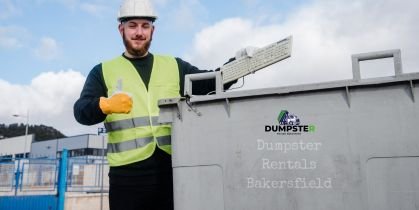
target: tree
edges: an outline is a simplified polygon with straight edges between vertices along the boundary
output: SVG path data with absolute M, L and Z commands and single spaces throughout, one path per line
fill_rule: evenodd
M 42 124 L 40 125 L 29 125 L 28 128 L 28 134 L 34 134 L 34 141 L 41 141 L 62 138 L 66 137 L 66 136 L 56 129 L 52 127 L 43 125 Z M 26 125 L 24 124 L 19 124 L 15 123 L 15 124 L 6 125 L 4 124 L 0 124 L 0 135 L 4 138 L 8 138 L 25 135 Z

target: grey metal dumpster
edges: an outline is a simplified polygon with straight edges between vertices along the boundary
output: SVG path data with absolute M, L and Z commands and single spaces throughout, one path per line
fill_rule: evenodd
M 370 210 L 419 209 L 419 103 L 414 101 L 419 98 L 419 73 L 405 74 L 399 72 L 395 76 L 363 80 L 358 79 L 310 85 L 231 92 L 213 95 L 192 97 L 188 100 L 182 99 L 168 99 L 160 102 L 161 117 L 159 121 L 172 123 L 172 141 L 174 181 L 174 201 L 176 210 L 353 210 L 363 209 Z

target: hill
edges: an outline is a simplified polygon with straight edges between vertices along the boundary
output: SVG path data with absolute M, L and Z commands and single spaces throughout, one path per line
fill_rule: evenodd
M 56 129 L 52 127 L 43 125 L 29 125 L 28 128 L 28 134 L 34 134 L 34 141 L 41 141 L 60 138 L 66 137 L 66 136 Z M 12 124 L 8 125 L 4 124 L 0 124 L 0 137 L 3 138 L 8 138 L 25 135 L 26 124 L 19 124 L 15 123 L 17 124 Z

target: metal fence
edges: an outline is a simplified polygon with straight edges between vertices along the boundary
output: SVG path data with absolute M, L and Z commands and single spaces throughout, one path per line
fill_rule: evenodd
M 14 174 L 15 168 L 15 164 L 12 162 L 7 162 L 3 163 L 0 163 L 0 192 L 3 192 L 12 191 L 13 187 Z
M 58 169 L 58 159 L 4 159 L 0 161 L 0 196 L 9 195 L 47 194 L 55 194 L 57 189 Z M 107 192 L 109 189 L 109 181 L 108 177 L 109 167 L 107 161 L 101 158 L 89 157 L 76 157 L 68 159 L 67 180 L 66 191 L 71 192 Z
M 24 161 L 22 167 L 21 175 L 20 188 L 21 192 L 30 192 L 28 191 L 37 192 L 49 192 L 56 193 L 57 186 L 56 185 L 58 176 L 58 161 L 54 159 L 55 160 L 51 160 L 29 160 L 28 162 Z
M 37 210 L 49 209 L 50 210 L 64 210 L 64 201 L 65 189 L 58 190 L 59 186 L 65 186 L 65 176 L 60 178 L 58 174 L 60 170 L 64 174 L 66 174 L 66 170 L 67 158 L 57 159 L 34 159 L 20 158 L 12 159 L 0 159 L 0 184 L 2 190 L 0 192 L 0 210 L 7 210 L 11 209 L 18 210 L 28 209 Z
M 98 192 L 107 192 L 109 189 L 109 180 L 107 175 L 109 171 L 109 166 L 106 160 L 102 159 L 94 158 L 70 158 L 68 168 L 67 192 L 87 192 L 91 193 Z
M 0 160 L 0 196 L 13 195 L 24 195 L 55 194 L 57 193 L 58 172 L 59 164 L 58 159 L 28 159 L 6 159 Z M 67 168 L 67 180 L 66 191 L 71 192 L 86 192 L 90 193 L 99 192 L 107 192 L 109 188 L 109 180 L 107 175 L 109 171 L 109 166 L 106 160 L 101 158 L 85 157 L 82 158 L 76 157 L 74 158 L 69 158 Z
M 57 184 L 59 163 L 57 159 L 4 159 L 0 161 L 0 196 L 15 195 L 26 195 L 53 194 L 57 194 Z
M 100 193 L 100 209 L 103 209 L 103 201 L 109 188 L 108 177 L 109 166 L 103 157 L 82 157 L 64 158 L 59 159 L 39 158 L 6 158 L 0 159 L 0 210 L 7 210 L 11 209 L 20 210 L 29 209 L 40 210 L 44 209 L 55 210 L 60 210 L 64 209 L 65 192 L 71 192 L 70 196 L 79 193 L 84 194 L 89 193 Z M 67 157 L 67 150 L 64 155 Z

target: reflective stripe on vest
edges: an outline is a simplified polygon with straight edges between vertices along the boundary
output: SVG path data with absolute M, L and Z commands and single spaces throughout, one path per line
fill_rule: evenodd
M 108 133 L 108 152 L 107 156 L 110 166 L 120 166 L 144 160 L 151 156 L 155 150 L 156 146 L 171 155 L 171 128 L 170 124 L 162 124 L 158 123 L 158 117 L 159 113 L 158 100 L 166 98 L 170 98 L 179 97 L 180 86 L 179 71 L 177 62 L 174 57 L 154 55 L 153 65 L 149 83 L 147 88 L 141 78 L 137 71 L 130 61 L 121 56 L 109 61 L 102 63 L 102 74 L 108 91 L 107 93 L 109 97 L 116 91 L 120 90 L 118 87 L 118 81 L 122 81 L 122 91 L 130 94 L 133 101 L 133 106 L 130 114 L 108 114 L 104 123 Z
M 147 115 L 147 117 L 140 117 L 127 119 L 109 122 L 105 122 L 104 125 L 108 133 L 109 132 L 116 131 L 138 127 L 162 124 L 158 123 L 158 116 L 151 117 L 151 125 L 150 123 L 150 119 Z
M 146 137 L 144 138 L 139 138 L 132 140 L 119 143 L 108 143 L 108 147 L 107 149 L 108 153 L 116 153 L 123 152 L 143 147 L 153 141 L 153 137 Z M 171 145 L 171 136 L 159 136 L 161 137 L 156 137 L 157 142 L 159 146 L 162 146 Z

